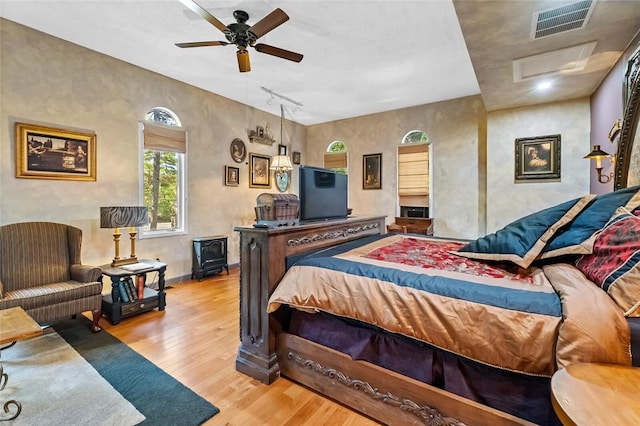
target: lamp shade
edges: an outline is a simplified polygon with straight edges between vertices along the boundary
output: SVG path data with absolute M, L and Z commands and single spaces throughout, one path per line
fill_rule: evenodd
M 243 49 L 239 49 L 237 52 L 237 59 L 240 73 L 241 72 L 247 72 L 251 71 L 250 60 L 248 51 Z
M 611 155 L 604 151 L 600 150 L 600 145 L 594 145 L 593 150 L 583 158 L 588 159 L 595 159 L 596 161 L 596 168 L 599 169 L 603 166 L 602 165 L 601 160 L 610 156 Z
M 293 168 L 291 161 L 287 155 L 278 155 L 272 157 L 270 169 L 273 170 L 292 170 Z
M 593 150 L 583 158 L 588 159 L 600 159 L 605 158 L 610 156 L 610 154 L 606 152 L 601 150 L 600 145 L 594 145 Z
M 116 207 L 100 207 L 100 228 L 135 227 L 146 225 L 148 222 L 148 211 L 147 207 L 139 206 L 120 206 Z

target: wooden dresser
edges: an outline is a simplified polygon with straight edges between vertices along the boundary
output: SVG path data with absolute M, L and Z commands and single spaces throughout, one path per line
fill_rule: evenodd
M 433 219 L 431 218 L 398 217 L 395 217 L 395 226 L 391 225 L 387 228 L 389 232 L 402 232 L 422 234 L 429 235 L 433 235 L 433 231 L 432 227 Z
M 275 334 L 270 331 L 270 324 L 267 306 L 269 296 L 284 275 L 286 268 L 285 262 L 287 256 L 303 253 L 314 249 L 318 249 L 357 239 L 369 235 L 385 233 L 385 216 L 374 217 L 351 217 L 347 219 L 322 221 L 309 224 L 276 228 L 238 227 L 233 228 L 240 234 L 240 337 L 241 341 L 236 360 L 236 369 L 267 384 L 272 382 L 279 376 L 280 368 L 277 361 L 275 341 Z

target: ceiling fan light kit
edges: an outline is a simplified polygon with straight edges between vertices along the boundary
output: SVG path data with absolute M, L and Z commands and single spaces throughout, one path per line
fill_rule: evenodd
M 250 61 L 249 54 L 247 50 L 238 50 L 237 52 L 237 56 L 239 71 L 242 72 L 247 72 L 251 71 Z
M 237 22 L 226 26 L 197 3 L 191 0 L 178 0 L 184 5 L 210 23 L 223 33 L 228 41 L 212 41 L 196 42 L 176 43 L 177 47 L 184 48 L 216 46 L 222 46 L 230 44 L 236 45 L 239 72 L 247 72 L 251 71 L 249 55 L 247 48 L 252 47 L 259 52 L 296 62 L 300 62 L 303 58 L 302 54 L 260 43 L 256 44 L 257 39 L 289 20 L 289 16 L 279 7 L 251 27 L 245 22 L 250 18 L 247 12 L 237 9 L 233 14 Z

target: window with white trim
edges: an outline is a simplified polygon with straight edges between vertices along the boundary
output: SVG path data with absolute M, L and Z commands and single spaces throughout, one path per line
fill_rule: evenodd
M 149 216 L 149 223 L 141 230 L 140 237 L 145 238 L 178 235 L 186 233 L 186 199 L 185 170 L 187 146 L 187 135 L 176 114 L 166 108 L 156 107 L 147 113 L 144 121 L 139 123 L 139 134 L 141 150 L 141 171 L 142 175 L 140 193 L 142 204 L 148 208 Z
M 430 184 L 429 167 L 430 158 L 429 145 L 429 139 L 425 132 L 418 130 L 414 130 L 409 132 L 404 136 L 398 149 L 398 187 L 399 205 L 402 207 L 429 207 L 429 188 Z

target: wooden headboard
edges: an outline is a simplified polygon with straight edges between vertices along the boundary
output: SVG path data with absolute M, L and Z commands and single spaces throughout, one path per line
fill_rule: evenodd
M 640 125 L 640 47 L 631 56 L 626 70 L 624 84 L 624 115 L 616 159 L 614 186 L 615 190 L 631 186 L 640 185 L 640 129 L 638 128 Z

